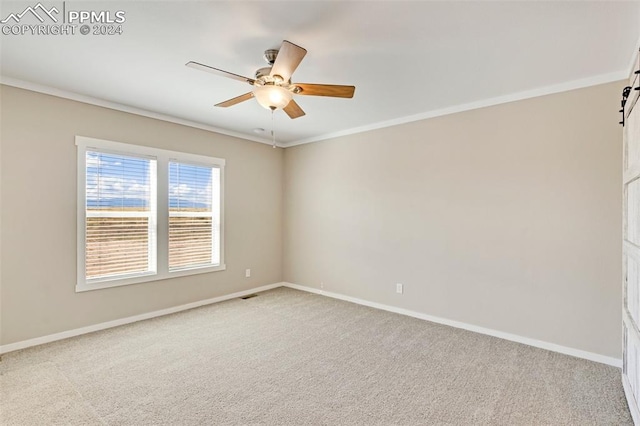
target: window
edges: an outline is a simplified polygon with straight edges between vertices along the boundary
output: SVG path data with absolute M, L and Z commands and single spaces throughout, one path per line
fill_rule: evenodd
M 156 211 L 155 206 L 156 172 L 156 163 L 155 159 L 110 154 L 88 149 L 85 153 L 86 186 L 85 195 L 85 277 L 90 280 L 112 277 L 126 277 L 156 272 Z
M 94 139 L 78 136 L 75 141 L 78 148 L 78 277 L 76 291 L 83 291 L 221 270 L 225 269 L 223 251 L 223 192 L 224 160 L 216 158 Z
M 170 162 L 169 167 L 169 271 L 195 267 L 218 264 L 220 254 L 218 250 L 219 232 L 219 192 L 220 172 L 219 168 Z

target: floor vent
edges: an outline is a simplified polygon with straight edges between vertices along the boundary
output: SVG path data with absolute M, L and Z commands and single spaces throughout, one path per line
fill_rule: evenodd
M 248 299 L 253 298 L 258 296 L 258 294 L 252 294 L 245 296 L 241 297 L 241 299 L 245 300 Z

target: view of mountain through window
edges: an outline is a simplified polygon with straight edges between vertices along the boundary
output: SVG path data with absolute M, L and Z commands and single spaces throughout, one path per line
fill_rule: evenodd
M 155 187 L 156 163 L 153 159 L 87 151 L 86 156 L 86 255 L 85 269 L 87 279 L 155 271 L 155 242 L 156 228 Z
M 225 270 L 223 233 L 223 187 L 225 159 L 77 136 L 78 156 L 78 282 L 75 290 L 82 291 L 154 281 L 170 278 Z
M 220 169 L 209 166 L 200 166 L 173 162 L 169 162 L 169 270 L 215 264 L 219 263 L 219 254 L 216 249 L 219 236 L 219 205 Z

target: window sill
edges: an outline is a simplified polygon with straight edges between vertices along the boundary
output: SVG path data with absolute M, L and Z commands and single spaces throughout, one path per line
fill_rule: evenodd
M 78 283 L 75 288 L 76 293 L 115 287 L 124 286 L 169 279 L 193 275 L 222 271 L 226 269 L 226 265 L 222 264 L 217 266 L 179 270 L 162 274 L 155 274 L 143 275 L 129 278 L 119 279 L 107 279 L 90 283 Z

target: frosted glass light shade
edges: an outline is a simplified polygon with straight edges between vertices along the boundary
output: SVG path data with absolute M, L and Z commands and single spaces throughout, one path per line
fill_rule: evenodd
M 281 109 L 287 106 L 292 99 L 293 95 L 290 91 L 284 88 L 272 85 L 264 85 L 262 86 L 255 86 L 253 92 L 254 95 L 260 105 L 267 109 Z

